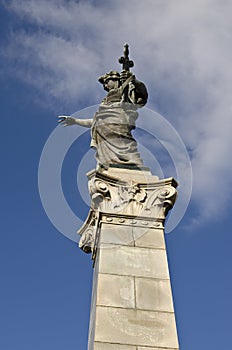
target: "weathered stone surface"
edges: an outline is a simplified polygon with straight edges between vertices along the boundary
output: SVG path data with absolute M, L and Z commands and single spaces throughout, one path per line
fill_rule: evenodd
M 111 306 L 120 307 L 131 308 L 135 307 L 135 296 L 134 277 L 103 274 L 99 274 L 98 279 L 97 305 Z
M 136 302 L 137 308 L 142 309 L 148 310 L 159 311 L 174 312 L 172 299 L 172 295 L 171 290 L 170 281 L 166 280 L 158 280 L 142 278 L 135 278 Z
M 163 229 L 147 228 L 138 227 L 134 227 L 133 230 L 133 235 L 135 242 L 135 246 L 142 247 L 147 247 L 154 248 L 165 249 L 165 245 Z
M 172 178 L 149 183 L 144 179 L 145 183 L 136 182 L 136 177 L 132 179 L 133 174 L 130 174 L 130 170 L 127 170 L 127 179 L 126 181 L 121 178 L 111 177 L 108 172 L 107 174 L 97 171 L 91 172 L 88 174 L 89 180 L 89 188 L 92 201 L 91 205 L 92 209 L 96 209 L 102 213 L 114 213 L 117 215 L 127 215 L 137 217 L 151 218 L 163 221 L 167 212 L 173 205 L 175 201 L 177 193 L 173 185 L 176 185 Z M 81 236 L 83 233 L 83 227 L 80 231 Z M 151 178 L 155 178 L 152 175 Z M 142 172 L 137 171 L 141 174 Z
M 160 180 L 159 179 L 157 176 L 152 175 L 149 169 L 145 170 L 136 170 L 130 169 L 130 171 L 129 173 L 135 182 L 148 184 L 149 183 L 153 183 Z M 118 178 L 124 181 L 128 181 L 128 169 L 120 167 L 121 168 L 114 168 L 110 167 L 106 170 L 104 170 L 101 172 L 105 175 L 113 177 Z
M 135 276 L 165 279 L 169 279 L 169 274 L 167 262 L 166 251 L 164 250 L 158 250 L 146 248 L 142 248 L 125 246 L 112 246 L 112 248 L 106 248 L 100 249 L 99 264 L 99 272 L 104 273 Z
M 78 232 L 81 236 L 79 246 L 87 253 L 93 252 L 92 258 L 95 258 L 95 247 L 99 242 L 99 228 L 104 230 L 104 225 L 111 224 L 118 225 L 118 230 L 120 226 L 129 226 L 141 228 L 140 232 L 135 230 L 135 235 L 138 240 L 137 245 L 143 247 L 159 247 L 163 248 L 164 242 L 160 241 L 161 237 L 152 237 L 151 231 L 143 240 L 138 239 L 143 236 L 149 228 L 163 229 L 163 224 L 167 213 L 173 205 L 175 201 L 177 193 L 175 188 L 177 184 L 173 178 L 158 180 L 151 175 L 147 174 L 142 171 L 124 169 L 127 179 L 122 179 L 121 177 L 111 176 L 108 171 L 92 171 L 88 174 L 90 195 L 92 199 L 90 212 L 86 221 Z M 133 241 L 131 236 L 130 230 L 128 233 L 124 228 L 124 232 L 118 233 L 118 236 L 113 233 L 101 232 L 102 238 L 102 242 L 109 243 L 113 240 L 113 244 L 126 244 Z M 139 174 L 138 177 L 133 178 L 135 172 Z M 143 178 L 144 183 L 137 181 Z
M 159 346 L 159 348 L 155 347 L 139 347 L 141 346 L 137 347 L 137 350 L 174 350 L 179 350 L 179 346 L 178 348 L 166 348 L 165 346 L 165 349 L 164 348 L 160 348 Z
M 178 348 L 178 343 L 175 323 L 174 314 L 130 309 L 103 307 L 97 306 L 96 315 L 96 324 L 95 341 L 133 345 L 141 346 Z
M 134 241 L 132 233 L 132 227 L 130 226 L 124 226 L 119 224 L 117 225 L 109 224 L 105 224 L 103 223 L 101 227 L 101 233 L 100 237 L 101 245 L 104 244 L 128 245 L 134 245 Z
M 95 267 L 93 275 L 92 292 L 91 304 L 90 317 L 89 326 L 88 345 L 88 350 L 93 350 L 94 336 L 95 332 L 95 328 L 96 310 L 96 303 L 97 295 L 98 287 L 97 289 L 98 284 L 99 268 L 99 259 L 98 256 L 95 262 Z
M 118 344 L 102 343 L 96 342 L 94 345 L 94 350 L 136 350 L 136 346 L 124 345 Z

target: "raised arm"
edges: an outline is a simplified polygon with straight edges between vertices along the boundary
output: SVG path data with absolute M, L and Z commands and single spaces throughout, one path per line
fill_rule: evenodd
M 59 119 L 58 122 L 59 123 L 63 126 L 67 126 L 78 125 L 89 128 L 91 128 L 93 120 L 94 119 L 81 119 L 75 118 L 68 116 L 58 116 Z

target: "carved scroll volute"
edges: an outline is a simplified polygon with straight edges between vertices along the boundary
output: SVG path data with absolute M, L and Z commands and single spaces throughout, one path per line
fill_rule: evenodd
M 160 201 L 160 205 L 161 203 L 165 209 L 165 214 L 172 208 L 176 200 L 177 194 L 177 192 L 175 188 L 170 186 L 166 186 L 168 187 L 161 188 L 163 189 L 159 192 L 158 197 Z
M 95 212 L 96 211 L 90 210 L 89 214 L 84 224 L 80 229 L 78 232 L 81 237 L 79 243 L 79 247 L 86 253 L 92 253 L 94 246 L 95 239 L 98 222 L 98 217 Z
M 91 206 L 92 204 L 93 209 L 99 209 L 101 205 L 101 203 L 105 200 L 109 200 L 110 198 L 110 193 L 108 185 L 103 181 L 98 179 L 91 179 L 89 183 L 89 191 L 91 196 L 92 202 Z
M 156 216 L 165 219 L 166 216 L 168 212 L 173 206 L 176 200 L 177 194 L 177 193 L 176 189 L 172 186 L 165 186 L 159 189 L 158 189 L 154 192 L 152 194 L 148 199 L 146 205 L 146 211 L 154 212 Z
M 94 243 L 94 227 L 88 227 L 82 234 L 79 243 L 79 247 L 86 253 L 91 253 L 93 249 Z

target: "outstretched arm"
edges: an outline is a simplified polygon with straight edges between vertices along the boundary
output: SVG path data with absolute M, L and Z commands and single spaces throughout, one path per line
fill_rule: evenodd
M 89 128 L 91 128 L 93 120 L 94 119 L 81 119 L 75 118 L 68 116 L 58 116 L 59 119 L 58 122 L 59 123 L 63 126 L 67 126 L 78 125 Z

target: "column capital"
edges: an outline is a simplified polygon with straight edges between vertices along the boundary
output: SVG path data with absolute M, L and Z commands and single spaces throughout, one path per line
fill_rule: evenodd
M 145 171 L 124 169 L 109 169 L 111 170 L 98 172 L 97 170 L 90 171 L 87 175 L 89 179 L 89 191 L 91 198 L 91 208 L 88 216 L 85 222 L 78 232 L 81 237 L 79 245 L 82 250 L 87 253 L 93 253 L 97 230 L 101 222 L 104 221 L 107 223 L 117 222 L 122 225 L 137 225 L 163 228 L 165 218 L 168 212 L 173 206 L 176 200 L 177 194 L 176 188 L 178 184 L 174 178 L 170 178 L 159 180 L 158 177 L 152 175 L 149 171 Z

